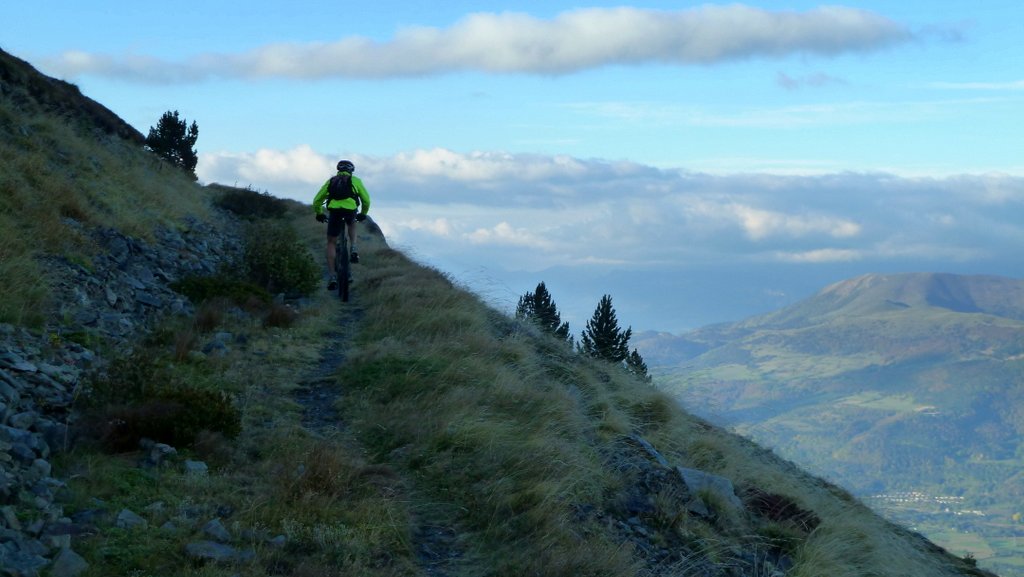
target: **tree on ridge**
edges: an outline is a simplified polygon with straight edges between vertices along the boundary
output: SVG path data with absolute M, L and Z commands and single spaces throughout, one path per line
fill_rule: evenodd
M 194 179 L 198 157 L 194 147 L 198 137 L 198 125 L 194 120 L 191 125 L 187 127 L 187 120 L 179 117 L 179 111 L 167 111 L 161 116 L 156 127 L 151 127 L 145 142 L 147 148 L 172 164 L 187 171 Z
M 556 305 L 542 280 L 537 286 L 535 291 L 526 293 L 520 297 L 517 305 L 515 317 L 535 322 L 543 330 L 563 340 L 571 340 L 568 322 L 562 322 Z
M 642 357 L 635 347 L 625 362 L 627 371 L 647 382 L 651 382 L 652 378 L 649 373 L 648 368 Z
M 580 350 L 590 356 L 616 363 L 622 363 L 629 357 L 628 342 L 632 334 L 631 327 L 624 331 L 619 328 L 616 316 L 610 295 L 603 295 L 592 317 L 587 323 L 585 330 L 581 334 Z
M 646 364 L 637 349 L 629 352 L 629 340 L 632 334 L 631 326 L 624 330 L 620 329 L 610 295 L 604 295 L 600 301 L 593 315 L 582 334 L 580 344 L 578 348 L 581 352 L 590 356 L 621 365 L 631 374 L 647 382 L 652 380 Z

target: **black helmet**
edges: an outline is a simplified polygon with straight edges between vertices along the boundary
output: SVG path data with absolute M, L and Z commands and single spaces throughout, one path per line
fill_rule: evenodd
M 354 165 L 351 161 L 347 160 L 340 160 L 337 165 L 337 170 L 340 172 L 347 172 L 351 173 L 354 172 Z

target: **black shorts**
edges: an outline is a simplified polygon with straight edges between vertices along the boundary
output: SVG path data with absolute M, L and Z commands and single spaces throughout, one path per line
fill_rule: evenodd
M 328 212 L 328 218 L 327 237 L 335 237 L 339 236 L 345 223 L 352 223 L 355 221 L 356 209 L 330 209 Z

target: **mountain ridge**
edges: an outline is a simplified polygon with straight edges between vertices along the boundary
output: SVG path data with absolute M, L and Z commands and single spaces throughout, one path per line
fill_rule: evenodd
M 875 312 L 870 307 L 878 307 L 877 313 L 914 307 L 932 307 L 963 313 L 983 313 L 1017 319 L 1024 319 L 1024 281 L 993 275 L 962 275 L 946 273 L 904 273 L 900 274 L 868 274 L 835 283 L 821 290 L 809 301 L 823 300 L 833 314 L 850 314 L 854 312 Z M 805 303 L 788 308 L 804 308 L 809 302 Z
M 0 49 L 0 93 L 11 96 L 10 102 L 24 113 L 32 114 L 41 112 L 54 116 L 73 119 L 83 126 L 90 126 L 108 134 L 113 135 L 137 144 L 142 144 L 145 139 L 141 133 L 105 106 L 81 93 L 78 87 L 70 83 L 38 73 L 30 64 Z

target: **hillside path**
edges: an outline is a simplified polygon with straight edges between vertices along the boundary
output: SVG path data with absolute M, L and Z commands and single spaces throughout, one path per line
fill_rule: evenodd
M 336 406 L 343 392 L 343 380 L 339 374 L 347 359 L 347 355 L 364 313 L 358 302 L 345 305 L 337 304 L 335 327 L 324 334 L 324 343 L 321 349 L 319 362 L 300 381 L 295 393 L 296 400 L 303 408 L 302 424 L 305 429 L 320 436 L 328 436 L 334 432 L 340 432 L 345 429 L 345 425 Z
M 325 332 L 318 363 L 302 376 L 294 393 L 295 399 L 303 408 L 302 427 L 321 438 L 331 437 L 341 433 L 350 433 L 338 406 L 344 395 L 345 389 L 344 368 L 354 339 L 359 330 L 365 311 L 354 291 L 352 302 L 345 304 L 339 303 L 331 304 L 336 316 L 335 328 Z M 423 518 L 415 520 L 413 535 L 415 558 L 424 575 L 432 577 L 448 577 L 453 564 L 463 555 L 456 549 L 457 535 L 453 529 L 435 524 Z M 345 434 L 350 442 L 356 443 L 355 435 Z

